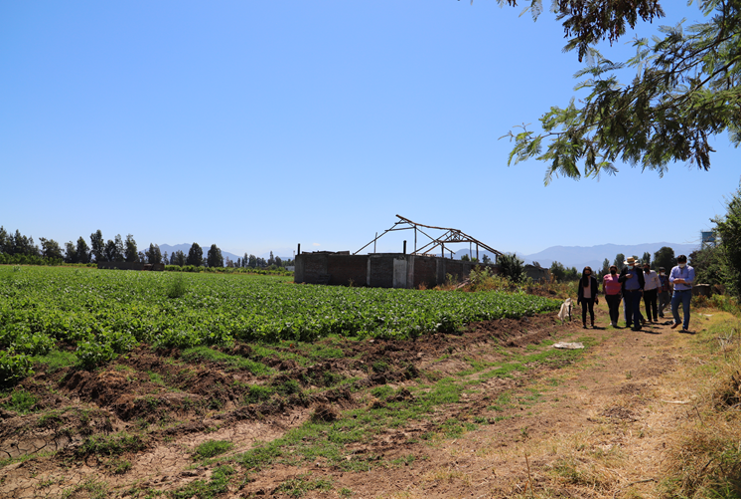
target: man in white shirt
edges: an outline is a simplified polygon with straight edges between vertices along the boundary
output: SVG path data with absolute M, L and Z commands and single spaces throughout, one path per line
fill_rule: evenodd
M 690 308 L 692 293 L 692 287 L 695 277 L 695 272 L 693 267 L 687 264 L 687 259 L 686 255 L 679 255 L 677 258 L 677 265 L 670 270 L 669 282 L 673 285 L 673 292 L 671 304 L 672 312 L 674 319 L 673 329 L 677 327 L 682 323 L 682 332 L 689 332 Z M 678 310 L 680 302 L 683 307 L 683 321 L 680 320 Z
M 657 300 L 659 288 L 661 287 L 661 282 L 657 273 L 651 270 L 649 264 L 644 264 L 643 266 L 645 283 L 644 288 L 644 295 L 643 295 L 646 312 L 646 317 L 648 322 L 658 321 L 658 307 Z

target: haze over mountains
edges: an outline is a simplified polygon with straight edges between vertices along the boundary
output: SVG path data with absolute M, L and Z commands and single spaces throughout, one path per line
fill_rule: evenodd
M 686 255 L 699 248 L 699 243 L 686 244 L 662 242 L 632 245 L 606 244 L 588 247 L 576 246 L 553 246 L 537 253 L 528 255 L 516 253 L 527 265 L 537 261 L 542 267 L 550 267 L 553 262 L 557 261 L 567 267 L 576 267 L 580 272 L 586 265 L 596 269 L 601 269 L 605 257 L 612 263 L 619 252 L 627 256 L 633 256 L 642 257 L 645 252 L 649 252 L 653 258 L 654 253 L 666 245 L 674 250 L 675 255 L 685 254 Z M 467 249 L 455 252 L 456 257 L 459 258 L 468 253 Z
M 567 267 L 575 267 L 580 271 L 586 266 L 601 270 L 603 261 L 607 258 L 612 263 L 619 252 L 627 256 L 636 256 L 640 258 L 646 251 L 652 255 L 662 247 L 667 246 L 674 250 L 675 255 L 683 254 L 688 255 L 699 247 L 699 243 L 686 244 L 661 242 L 633 245 L 606 244 L 588 247 L 576 246 L 553 246 L 534 254 L 517 254 L 527 265 L 537 261 L 542 267 L 550 267 L 553 262 L 557 261 Z M 161 244 L 159 246 L 162 253 L 167 251 L 170 256 L 177 250 L 181 250 L 187 255 L 192 244 L 179 244 L 175 245 Z M 220 248 L 224 259 L 229 258 L 234 261 L 244 256 L 234 254 Z M 469 253 L 469 249 L 462 249 L 455 252 L 455 257 L 459 259 Z M 205 259 L 211 245 L 201 245 Z M 293 258 L 292 257 L 273 253 L 284 260 Z M 255 256 L 267 259 L 270 253 Z M 480 251 L 479 256 L 486 254 L 493 257 L 489 252 Z

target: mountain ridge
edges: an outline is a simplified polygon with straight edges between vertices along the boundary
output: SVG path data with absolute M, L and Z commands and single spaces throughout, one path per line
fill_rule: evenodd
M 567 267 L 575 267 L 579 270 L 588 265 L 594 269 L 601 269 L 603 261 L 606 257 L 612 264 L 618 253 L 624 254 L 626 258 L 632 256 L 642 257 L 645 252 L 650 253 L 652 258 L 655 252 L 664 247 L 669 247 L 673 249 L 676 256 L 682 254 L 686 255 L 699 248 L 699 243 L 688 244 L 664 242 L 655 242 L 630 245 L 623 245 L 611 243 L 592 246 L 565 246 L 559 245 L 549 247 L 539 252 L 531 254 L 514 253 L 527 264 L 536 262 L 543 267 L 550 267 L 553 262 L 557 261 Z M 465 249 L 455 252 L 456 258 L 460 258 L 464 255 L 468 255 L 469 250 Z M 479 252 L 482 258 L 484 254 L 494 257 L 490 252 Z

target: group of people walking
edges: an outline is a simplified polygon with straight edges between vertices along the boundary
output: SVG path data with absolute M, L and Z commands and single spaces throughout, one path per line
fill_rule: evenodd
M 608 306 L 611 326 L 618 327 L 620 302 L 623 302 L 625 322 L 627 327 L 635 331 L 641 330 L 647 322 L 658 322 L 659 318 L 663 318 L 666 307 L 670 304 L 673 318 L 672 330 L 682 324 L 682 332 L 689 332 L 690 304 L 695 273 L 693 268 L 687 264 L 687 256 L 679 255 L 676 264 L 667 275 L 664 267 L 660 267 L 657 272 L 651 269 L 649 264 L 638 265 L 634 257 L 630 257 L 624 262 L 626 266 L 619 271 L 616 265 L 609 266 L 609 274 L 603 275 L 603 293 Z M 599 303 L 599 286 L 591 268 L 586 266 L 579 281 L 577 303 L 581 304 L 583 327 L 587 328 L 587 313 L 591 319 L 591 327 L 595 326 L 594 305 Z M 641 300 L 645 303 L 646 318 L 641 312 Z M 681 302 L 684 317 L 679 316 L 679 306 Z

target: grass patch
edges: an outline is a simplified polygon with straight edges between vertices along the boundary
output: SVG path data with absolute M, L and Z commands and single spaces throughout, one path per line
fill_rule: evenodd
M 75 365 L 78 361 L 77 355 L 73 352 L 58 350 L 54 350 L 45 355 L 37 355 L 30 358 L 34 365 L 42 366 L 48 372 L 53 372 L 63 368 Z
M 224 365 L 236 369 L 244 369 L 255 375 L 268 375 L 273 373 L 273 369 L 261 363 L 243 357 L 231 355 L 203 346 L 185 349 L 182 354 L 182 358 L 189 362 L 208 361 Z
M 37 397 L 23 389 L 15 389 L 10 395 L 7 401 L 3 402 L 0 406 L 8 410 L 14 411 L 21 414 L 25 414 L 32 412 L 32 408 L 38 401 Z
M 0 459 L 0 469 L 8 465 L 16 463 L 21 463 L 33 460 L 51 456 L 55 453 L 51 451 L 46 452 L 40 452 L 33 454 L 27 454 L 19 456 L 14 458 L 10 458 Z
M 165 382 L 161 375 L 157 373 L 150 371 L 147 372 L 150 381 L 155 384 L 164 386 Z
M 212 440 L 213 441 L 208 441 L 201 444 L 196 448 L 193 457 L 196 459 L 208 459 L 227 452 L 233 448 L 234 444 L 228 441 Z
M 292 497 L 303 497 L 307 492 L 315 490 L 327 491 L 333 489 L 333 483 L 328 480 L 320 478 L 316 479 L 311 479 L 311 473 L 306 473 L 284 482 L 278 487 L 278 491 L 283 493 Z
M 185 295 L 187 291 L 187 285 L 183 276 L 178 274 L 168 285 L 166 295 L 171 299 L 179 298 Z
M 244 395 L 244 400 L 247 404 L 263 402 L 269 400 L 276 391 L 273 387 L 261 385 L 253 385 L 249 387 L 249 391 Z
M 142 436 L 138 435 L 131 435 L 122 431 L 122 433 L 110 435 L 99 435 L 86 438 L 82 445 L 74 451 L 77 456 L 97 455 L 112 456 L 120 455 L 126 452 L 138 452 L 148 447 Z
M 85 492 L 88 499 L 104 499 L 108 496 L 109 487 L 107 483 L 95 480 L 96 479 L 90 479 L 85 482 L 70 489 L 65 490 L 61 495 L 62 499 L 66 499 L 72 497 L 77 497 L 79 492 Z
M 209 481 L 201 480 L 196 480 L 183 487 L 177 489 L 170 492 L 171 499 L 190 499 L 194 498 L 201 499 L 212 499 L 228 491 L 230 477 L 237 472 L 229 465 L 217 467 L 213 472 Z
M 695 410 L 698 417 L 683 424 L 679 433 L 681 437 L 672 446 L 668 455 L 669 475 L 661 484 L 667 497 L 692 497 L 735 498 L 741 497 L 741 449 L 738 444 L 741 439 L 741 355 L 741 319 L 716 311 L 710 319 L 708 327 L 690 340 L 695 355 L 703 357 L 704 366 L 688 372 L 687 376 L 702 380 L 702 386 Z

